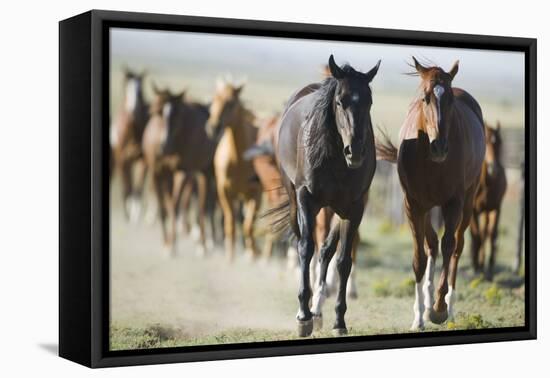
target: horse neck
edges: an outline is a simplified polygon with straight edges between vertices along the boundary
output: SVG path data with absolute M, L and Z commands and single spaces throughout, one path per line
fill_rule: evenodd
M 227 123 L 226 133 L 229 137 L 236 156 L 237 160 L 241 159 L 246 149 L 255 142 L 255 136 L 252 131 L 255 116 L 240 103 L 239 103 L 234 116 Z

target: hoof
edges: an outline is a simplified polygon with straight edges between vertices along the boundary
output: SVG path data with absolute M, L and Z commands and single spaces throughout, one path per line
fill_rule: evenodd
M 356 291 L 351 291 L 347 294 L 347 298 L 352 300 L 356 300 L 358 297 L 358 295 Z
M 347 335 L 348 332 L 346 328 L 333 328 L 332 331 L 333 336 L 343 336 Z
M 436 311 L 432 308 L 429 313 L 429 318 L 432 323 L 436 324 L 440 324 L 444 323 L 447 319 L 448 317 L 448 313 L 447 309 L 441 312 Z
M 196 251 L 196 256 L 200 258 L 202 258 L 206 257 L 207 253 L 207 251 L 206 247 L 202 245 L 198 245 Z
M 430 321 L 430 315 L 433 310 L 431 307 L 428 307 L 424 310 L 422 319 L 423 317 L 424 322 L 426 322 Z
M 313 327 L 315 331 L 319 331 L 322 329 L 323 325 L 323 321 L 322 314 L 318 315 L 313 315 Z
M 414 322 L 410 328 L 410 331 L 423 331 L 424 329 L 424 324 L 420 323 L 418 323 Z
M 305 321 L 297 320 L 297 333 L 299 337 L 307 337 L 311 335 L 313 331 L 313 319 L 308 319 L 310 320 L 303 320 Z

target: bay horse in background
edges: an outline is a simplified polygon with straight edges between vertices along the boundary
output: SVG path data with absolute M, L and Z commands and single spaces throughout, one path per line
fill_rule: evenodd
M 256 118 L 252 112 L 245 107 L 240 99 L 240 95 L 244 85 L 237 85 L 226 80 L 218 79 L 214 96 L 210 108 L 210 113 L 206 129 L 211 138 L 220 138 L 214 156 L 214 170 L 219 202 L 223 212 L 224 219 L 225 253 L 229 261 L 233 261 L 235 244 L 236 205 L 243 203 L 244 217 L 242 230 L 245 244 L 245 255 L 254 260 L 258 255 L 254 232 L 254 223 L 261 199 L 261 184 L 256 180 L 252 162 L 244 157 L 245 151 L 255 143 L 257 133 Z
M 481 171 L 480 184 L 475 196 L 473 214 L 470 225 L 471 241 L 472 267 L 476 273 L 484 272 L 487 279 L 492 281 L 497 250 L 498 229 L 502 202 L 506 191 L 507 185 L 505 170 L 501 158 L 502 143 L 500 122 L 495 128 L 485 125 L 486 152 Z M 490 250 L 488 266 L 485 272 L 485 251 L 484 246 L 487 240 L 490 240 Z
M 135 221 L 139 218 L 141 210 L 141 203 L 146 172 L 146 167 L 141 146 L 145 128 L 149 118 L 149 106 L 143 96 L 143 83 L 146 72 L 136 73 L 125 67 L 123 71 L 123 84 L 124 92 L 121 106 L 111 123 L 110 130 L 111 162 L 111 182 L 115 173 L 119 172 L 122 182 L 123 209 L 127 220 Z
M 212 177 L 212 163 L 217 141 L 209 137 L 206 133 L 205 125 L 208 118 L 208 107 L 185 99 L 185 91 L 173 95 L 168 89 L 160 90 L 154 85 L 155 99 L 151 107 L 151 119 L 146 128 L 143 143 L 143 148 L 148 166 L 152 173 L 152 178 L 155 194 L 157 199 L 166 254 L 171 255 L 175 253 L 176 233 L 176 222 L 183 188 L 195 181 L 197 186 L 198 200 L 198 219 L 200 234 L 199 255 L 205 255 L 207 247 L 205 232 L 205 210 L 209 181 Z
M 276 154 L 284 186 L 288 195 L 288 202 L 274 210 L 276 215 L 291 228 L 298 239 L 298 252 L 301 276 L 299 290 L 299 308 L 297 316 L 298 335 L 302 337 L 309 336 L 313 330 L 314 316 L 318 327 L 322 327 L 322 305 L 326 297 L 326 277 L 328 266 L 340 241 L 337 269 L 340 277 L 336 303 L 336 319 L 332 331 L 337 335 L 345 334 L 347 330 L 344 318 L 346 310 L 346 287 L 352 264 L 352 245 L 364 213 L 365 199 L 376 168 L 374 136 L 370 114 L 372 99 L 370 83 L 378 71 L 379 63 L 367 73 L 362 73 L 347 65 L 339 67 L 331 54 L 329 61 L 331 75 L 320 84 L 314 84 L 298 91 L 287 104 L 279 126 Z M 314 238 L 315 218 L 322 207 L 328 207 L 334 211 L 339 220 L 332 223 L 328 236 L 320 249 L 320 272 L 311 310 L 310 264 L 315 251 Z
M 421 81 L 419 89 L 420 95 L 412 103 L 400 133 L 400 145 L 398 151 L 385 136 L 385 141 L 377 143 L 378 158 L 397 163 L 398 172 L 405 199 L 405 207 L 413 237 L 414 247 L 413 268 L 416 281 L 415 291 L 414 318 L 411 330 L 422 329 L 428 318 L 432 323 L 440 324 L 453 316 L 453 309 L 456 296 L 456 279 L 458 264 L 464 246 L 464 233 L 470 223 L 474 201 L 485 153 L 485 140 L 482 111 L 476 100 L 464 90 L 451 86 L 459 68 L 457 60 L 448 73 L 439 67 L 425 67 L 413 57 L 414 66 Z M 430 210 L 435 206 L 441 206 L 444 223 L 444 232 L 441 244 L 443 263 L 434 304 L 433 281 L 435 262 L 439 247 L 438 237 L 430 221 Z

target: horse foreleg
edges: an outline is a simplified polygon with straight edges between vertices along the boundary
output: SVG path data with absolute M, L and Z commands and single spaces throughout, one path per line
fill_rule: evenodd
M 450 283 L 449 290 L 445 298 L 448 310 L 448 318 L 452 320 L 454 317 L 454 304 L 456 300 L 456 280 L 458 269 L 458 263 L 462 253 L 464 245 L 464 234 L 470 223 L 473 210 L 473 199 L 475 190 L 471 190 L 466 193 L 462 213 L 462 218 L 456 233 L 456 247 L 451 258 L 450 267 Z
M 206 255 L 207 251 L 205 231 L 205 226 L 206 198 L 207 194 L 206 179 L 203 173 L 198 173 L 196 176 L 198 199 L 198 205 L 197 212 L 198 220 L 200 235 L 200 244 L 199 255 L 202 256 Z
M 153 186 L 158 205 L 157 205 L 159 212 L 164 248 L 166 251 L 168 243 L 168 235 L 166 227 L 167 210 L 165 206 L 165 202 L 164 198 L 166 194 L 165 191 L 165 183 L 163 182 L 165 179 L 165 175 L 161 172 L 155 171 L 153 177 Z
M 135 183 L 132 184 L 132 192 L 129 198 L 129 218 L 132 223 L 136 223 L 139 219 L 141 215 L 142 206 L 143 198 L 143 188 L 145 179 L 146 169 L 146 165 L 144 159 L 140 158 L 141 159 L 136 160 L 134 166 L 135 175 L 134 179 Z
M 356 258 L 358 246 L 360 241 L 360 236 L 358 231 L 353 239 L 352 252 L 352 266 L 347 286 L 346 293 L 348 299 L 357 299 L 358 297 L 356 279 Z
M 443 323 L 448 317 L 448 307 L 445 298 L 449 291 L 448 279 L 451 259 L 457 247 L 457 236 L 456 232 L 458 227 L 461 223 L 464 204 L 464 198 L 454 198 L 447 203 L 442 207 L 445 229 L 441 244 L 442 254 L 442 270 L 438 287 L 435 303 L 433 307 L 430 311 L 429 317 L 432 323 L 439 324 Z M 463 247 L 463 236 L 459 241 Z M 468 224 L 470 219 L 468 218 Z M 470 209 L 471 211 L 471 202 Z
M 313 330 L 313 323 L 312 314 L 309 307 L 310 298 L 312 294 L 310 282 L 310 263 L 314 253 L 315 247 L 313 235 L 315 224 L 315 216 L 318 211 L 314 206 L 313 201 L 309 192 L 306 187 L 302 187 L 296 192 L 297 214 L 297 219 L 300 235 L 298 242 L 298 251 L 300 270 L 300 282 L 298 298 L 299 300 L 299 309 L 296 318 L 297 318 L 298 334 L 301 337 L 309 336 Z
M 257 252 L 254 234 L 254 224 L 258 208 L 261 198 L 261 192 L 259 192 L 251 198 L 246 201 L 245 208 L 245 216 L 243 224 L 243 231 L 245 242 L 245 254 L 252 260 L 256 258 Z
M 480 214 L 474 210 L 471 219 L 470 224 L 471 246 L 471 259 L 472 267 L 475 273 L 479 273 L 480 271 L 479 257 L 481 245 L 481 233 L 479 221 Z
M 338 219 L 334 219 L 338 221 L 333 222 L 328 236 L 325 240 L 320 248 L 319 255 L 320 255 L 319 260 L 320 270 L 317 283 L 315 287 L 315 292 L 313 296 L 312 307 L 312 311 L 314 319 L 314 325 L 317 330 L 322 329 L 322 307 L 325 300 L 329 295 L 326 281 L 329 264 L 333 257 L 337 247 L 340 236 L 340 225 Z
M 122 183 L 122 193 L 123 203 L 125 215 L 127 220 L 131 220 L 131 205 L 132 183 L 132 164 L 131 160 L 124 157 L 121 157 L 120 168 Z
M 497 251 L 498 226 L 499 223 L 500 209 L 492 210 L 489 215 L 489 224 L 490 248 L 489 262 L 486 274 L 486 279 L 490 281 L 493 279 L 494 269 L 496 259 Z
M 235 231 L 234 217 L 234 213 L 232 201 L 230 195 L 223 187 L 218 187 L 218 193 L 220 204 L 222 208 L 223 214 L 224 231 L 225 239 L 225 253 L 228 260 L 232 261 L 234 257 Z
M 347 309 L 346 297 L 347 285 L 352 266 L 352 255 L 353 241 L 357 233 L 358 228 L 361 221 L 364 209 L 364 203 L 360 202 L 352 206 L 353 209 L 349 219 L 342 219 L 340 223 L 340 251 L 337 262 L 337 268 L 339 275 L 339 283 L 335 309 L 336 315 L 336 319 L 333 328 L 334 335 L 342 335 L 347 334 L 347 329 L 344 317 Z
M 423 287 L 424 303 L 424 308 L 425 308 L 423 316 L 424 321 L 429 321 L 429 311 L 432 307 L 434 302 L 434 286 L 433 282 L 434 280 L 435 264 L 439 249 L 439 243 L 437 234 L 432 225 L 431 216 L 425 216 L 425 248 L 427 251 L 427 261 L 425 274 Z
M 421 210 L 407 199 L 405 199 L 405 207 L 413 237 L 414 247 L 413 264 L 413 269 L 415 276 L 415 301 L 413 307 L 414 316 L 411 330 L 418 330 L 424 328 L 423 315 L 425 309 L 422 284 L 422 280 L 426 270 L 427 260 L 424 249 L 425 225 L 426 212 Z
M 181 207 L 182 215 L 181 213 L 182 225 L 182 230 L 184 235 L 190 234 L 191 230 L 189 219 L 190 206 L 190 202 L 193 190 L 193 179 L 189 173 L 185 178 L 183 185 L 181 203 Z

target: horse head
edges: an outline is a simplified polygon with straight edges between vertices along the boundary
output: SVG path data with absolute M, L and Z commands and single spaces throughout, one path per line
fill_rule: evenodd
M 347 65 L 340 67 L 335 62 L 332 54 L 329 59 L 328 66 L 331 75 L 336 81 L 336 86 L 332 105 L 337 129 L 342 141 L 343 147 L 343 153 L 348 167 L 353 169 L 361 166 L 367 154 L 366 144 L 368 135 L 372 135 L 372 125 L 370 113 L 372 102 L 372 93 L 369 85 L 377 73 L 380 64 L 380 60 L 370 71 L 364 73 L 354 70 L 351 66 Z
M 485 124 L 486 150 L 485 159 L 485 163 L 487 167 L 487 172 L 489 176 L 494 176 L 497 171 L 497 167 L 500 162 L 501 151 L 502 147 L 501 128 L 500 122 L 497 122 L 496 128 L 493 128 Z
M 207 133 L 210 138 L 215 138 L 222 134 L 221 132 L 228 122 L 230 122 L 235 116 L 240 104 L 240 94 L 245 84 L 233 84 L 226 80 L 218 79 L 215 92 L 214 97 L 210 106 L 209 115 L 206 125 L 206 129 Z
M 134 110 L 137 105 L 139 100 L 142 100 L 143 96 L 143 83 L 144 79 L 147 74 L 145 70 L 140 73 L 129 69 L 128 67 L 124 66 L 122 70 L 123 70 L 123 75 L 125 95 L 125 103 L 124 103 L 126 110 L 130 112 Z
M 179 122 L 184 111 L 185 89 L 175 94 L 168 89 L 159 89 L 153 82 L 153 90 L 156 95 L 151 107 L 151 114 L 162 117 L 165 126 L 165 130 L 161 137 L 161 150 L 163 154 L 171 154 L 176 152 L 177 146 L 175 135 L 177 132 Z
M 422 103 L 422 111 L 424 123 L 418 126 L 428 135 L 430 146 L 430 157 L 433 162 L 444 162 L 447 156 L 449 144 L 448 141 L 451 119 L 453 115 L 454 97 L 452 89 L 452 82 L 458 71 L 459 63 L 457 60 L 448 73 L 439 67 L 426 67 L 419 63 L 413 56 L 414 66 L 421 79 Z

